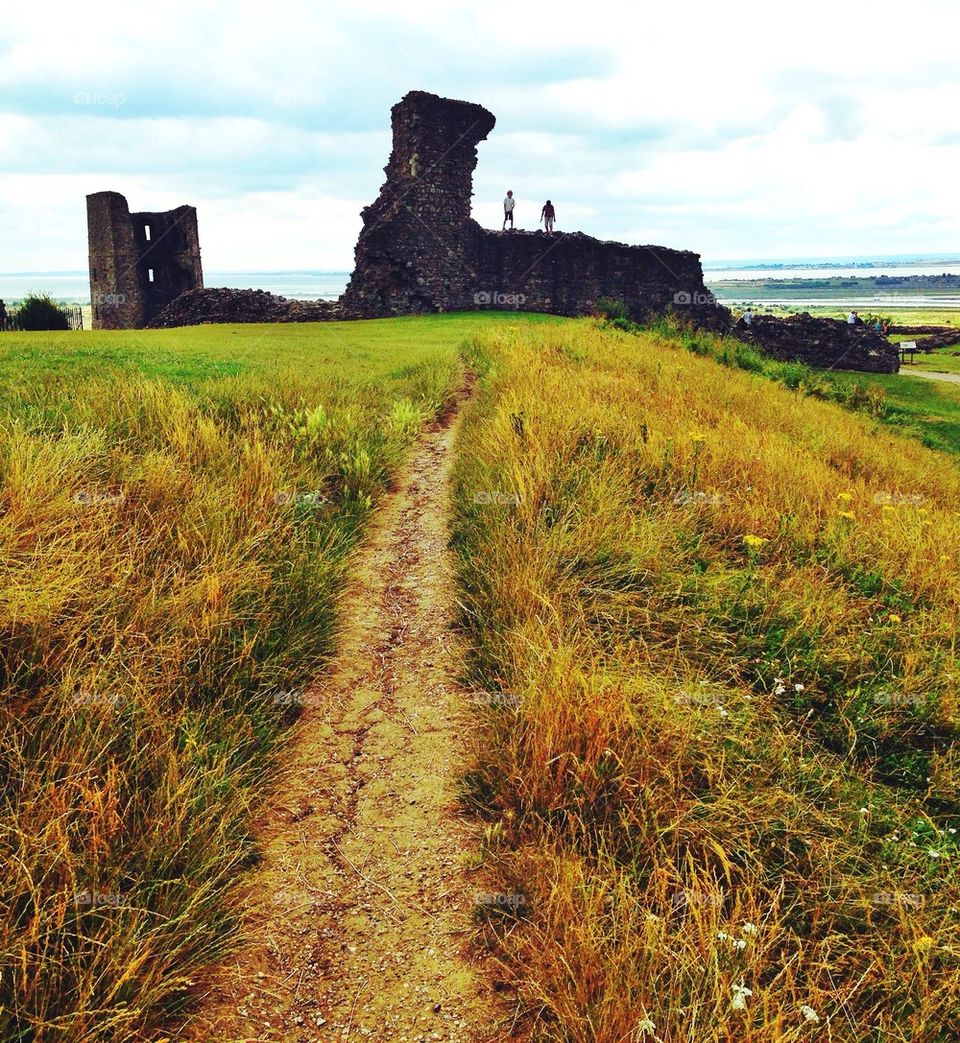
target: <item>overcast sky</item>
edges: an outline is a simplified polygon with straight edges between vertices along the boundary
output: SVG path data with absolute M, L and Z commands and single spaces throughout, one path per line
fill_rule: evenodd
M 499 227 L 504 189 L 515 190 L 519 227 L 534 227 L 546 196 L 557 206 L 557 227 L 630 242 L 694 249 L 707 259 L 960 251 L 957 187 L 960 168 L 960 1 L 919 0 L 893 5 L 840 0 L 699 2 L 555 4 L 410 0 L 256 0 L 72 4 L 40 0 L 5 13 L 0 31 L 0 272 L 86 269 L 85 194 L 109 188 L 125 193 L 133 210 L 162 210 L 185 202 L 197 205 L 205 270 L 350 269 L 362 207 L 377 197 L 390 147 L 389 108 L 411 88 L 478 102 L 494 112 L 498 126 L 480 147 L 473 214 L 483 225 Z

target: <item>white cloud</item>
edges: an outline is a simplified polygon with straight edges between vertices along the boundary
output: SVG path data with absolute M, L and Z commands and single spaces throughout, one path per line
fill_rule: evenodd
M 608 0 L 569 9 L 543 2 L 466 4 L 447 0 L 333 0 L 320 6 L 305 0 L 171 0 L 158 9 L 102 0 L 77 11 L 63 0 L 38 0 L 28 18 L 6 21 L 0 65 L 0 271 L 85 267 L 84 194 L 109 187 L 125 192 L 133 209 L 158 209 L 188 201 L 198 206 L 207 268 L 349 267 L 361 208 L 376 196 L 389 148 L 389 106 L 414 87 L 481 102 L 496 114 L 498 126 L 480 149 L 474 214 L 485 224 L 499 227 L 502 192 L 512 186 L 520 199 L 523 223 L 532 228 L 545 197 L 554 199 L 562 228 L 579 227 L 600 237 L 687 247 L 712 257 L 956 250 L 960 232 L 950 173 L 960 158 L 960 75 L 954 55 L 960 11 L 953 0 L 914 0 L 909 9 L 818 0 L 791 7 L 753 0 L 724 5 L 698 0 L 677 8 Z

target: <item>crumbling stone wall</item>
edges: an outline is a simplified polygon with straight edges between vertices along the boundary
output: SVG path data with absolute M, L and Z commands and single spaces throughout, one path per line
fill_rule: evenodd
M 960 328 L 954 327 L 919 324 L 913 325 L 891 325 L 889 332 L 894 335 L 914 335 L 919 339 L 916 339 L 917 350 L 927 352 L 938 348 L 954 346 L 960 344 Z
M 177 327 L 213 323 L 270 323 L 327 321 L 341 317 L 339 305 L 335 302 L 288 299 L 262 290 L 221 288 L 203 288 L 184 292 L 151 319 L 147 326 L 151 328 Z
M 356 249 L 356 267 L 340 306 L 343 317 L 375 317 L 422 312 L 484 308 L 511 308 L 575 316 L 594 312 L 602 298 L 621 300 L 630 316 L 638 321 L 671 312 L 699 326 L 751 340 L 774 358 L 801 360 L 813 366 L 896 372 L 897 352 L 874 330 L 803 316 L 788 320 L 760 317 L 748 328 L 734 323 L 730 311 L 717 302 L 705 287 L 699 254 L 652 245 L 636 246 L 601 241 L 583 234 L 483 230 L 470 216 L 472 177 L 477 161 L 477 146 L 495 126 L 495 117 L 481 106 L 417 91 L 409 93 L 392 109 L 393 147 L 378 200 L 362 212 L 363 228 Z
M 494 129 L 495 117 L 480 105 L 446 99 L 421 91 L 410 92 L 392 108 L 393 149 L 385 171 L 387 178 L 376 201 L 362 211 L 363 227 L 357 244 L 355 270 L 342 301 L 348 314 L 369 317 L 469 308 L 477 291 L 476 246 L 479 227 L 470 217 L 473 172 L 477 162 L 477 145 Z
M 635 319 L 674 310 L 709 325 L 716 317 L 706 311 L 718 307 L 704 286 L 699 254 L 656 246 L 632 246 L 599 240 L 581 233 L 560 234 L 549 237 L 543 232 L 502 233 L 483 230 L 478 238 L 477 267 L 480 290 L 478 304 L 538 311 L 573 316 L 593 313 L 602 297 L 620 300 Z
M 642 318 L 678 305 L 684 314 L 709 326 L 725 321 L 726 309 L 717 310 L 704 286 L 699 257 L 693 253 L 653 246 L 635 247 L 601 241 L 579 233 L 548 236 L 541 232 L 497 232 L 485 230 L 470 217 L 473 172 L 477 162 L 477 145 L 494 129 L 495 116 L 483 107 L 414 90 L 392 108 L 393 148 L 378 200 L 362 212 L 363 227 L 356 249 L 356 267 L 342 302 L 345 314 L 366 317 L 502 306 L 569 315 L 589 314 L 603 297 L 621 298 L 634 318 Z
M 130 213 L 126 199 L 118 192 L 106 191 L 87 196 L 88 237 L 93 329 L 141 328 L 183 292 L 203 287 L 196 208 L 181 206 L 166 212 Z
M 897 373 L 900 367 L 898 349 L 870 325 L 852 325 L 843 320 L 811 317 L 807 312 L 782 319 L 770 316 L 755 316 L 749 326 L 740 321 L 730 330 L 738 339 L 757 344 L 768 356 L 784 361 L 800 361 L 813 367 L 852 370 L 881 373 Z

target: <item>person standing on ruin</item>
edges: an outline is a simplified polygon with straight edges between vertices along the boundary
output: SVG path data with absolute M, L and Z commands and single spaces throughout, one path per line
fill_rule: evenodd
M 5 331 L 7 327 L 7 313 L 5 304 L 3 300 L 0 300 L 0 331 Z
M 555 217 L 555 209 L 549 198 L 544 205 L 541 212 L 541 220 L 544 224 L 547 235 L 552 237 Z
M 512 190 L 508 190 L 503 204 L 504 208 L 504 220 L 502 230 L 505 230 L 508 220 L 512 231 L 514 227 L 514 215 L 515 201 Z

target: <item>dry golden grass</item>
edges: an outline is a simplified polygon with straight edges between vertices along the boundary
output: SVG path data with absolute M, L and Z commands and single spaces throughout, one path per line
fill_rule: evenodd
M 960 589 L 960 475 L 955 461 L 833 405 L 689 354 L 664 335 L 617 335 L 586 321 L 536 330 L 515 326 L 485 333 L 470 352 L 482 384 L 460 440 L 456 537 L 475 682 L 511 693 L 489 716 L 469 784 L 470 796 L 491 818 L 487 842 L 505 891 L 526 893 L 530 911 L 519 926 L 506 917 L 496 939 L 522 996 L 534 1039 L 599 1043 L 641 1040 L 764 1043 L 811 1039 L 944 1042 L 960 1035 L 957 855 L 960 819 L 955 655 Z
M 226 887 L 253 852 L 246 831 L 250 805 L 261 798 L 282 721 L 330 648 L 335 597 L 362 523 L 427 416 L 432 416 L 460 381 L 461 364 L 450 345 L 388 377 L 356 379 L 346 358 L 339 376 L 285 371 L 184 385 L 125 374 L 27 381 L 0 394 L 0 1039 L 32 1042 L 157 1039 L 162 1016 L 180 1003 L 193 974 L 225 945 L 232 917 Z M 399 351 L 392 364 L 410 361 Z

